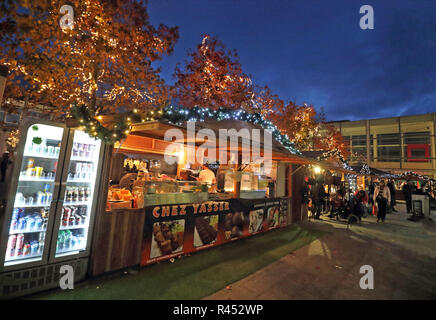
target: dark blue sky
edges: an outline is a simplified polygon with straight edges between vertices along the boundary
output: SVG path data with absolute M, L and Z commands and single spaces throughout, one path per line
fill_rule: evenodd
M 169 83 L 173 83 L 172 74 L 176 64 L 185 60 L 188 48 L 193 48 L 200 42 L 203 34 L 216 35 L 228 48 L 237 50 L 244 72 L 250 74 L 257 85 L 267 85 L 284 100 L 294 100 L 298 103 L 311 103 L 318 109 L 323 108 L 329 120 L 347 119 L 352 120 L 436 112 L 436 0 L 267 0 L 149 0 L 149 15 L 154 26 L 160 23 L 180 27 L 180 37 L 173 54 L 162 61 L 162 75 Z M 374 30 L 361 30 L 359 26 L 359 8 L 366 3 L 373 6 L 375 19 Z

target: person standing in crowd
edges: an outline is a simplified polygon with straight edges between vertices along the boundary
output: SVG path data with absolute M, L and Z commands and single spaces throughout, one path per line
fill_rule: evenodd
M 392 180 L 390 180 L 387 184 L 387 186 L 389 189 L 391 196 L 391 200 L 390 204 L 393 212 L 397 212 L 397 211 L 394 206 L 396 205 L 396 199 L 395 195 L 396 193 L 394 184 Z
M 381 180 L 379 186 L 375 188 L 373 200 L 378 203 L 378 207 L 377 222 L 379 222 L 381 218 L 383 224 L 384 223 L 386 215 L 387 208 L 387 204 L 390 203 L 391 199 L 390 191 L 388 187 L 386 185 L 384 180 Z
M 302 201 L 301 212 L 301 220 L 305 220 L 307 217 L 307 210 L 309 202 L 310 202 L 309 197 L 309 190 L 308 183 L 304 180 L 303 179 L 303 184 L 300 190 L 301 197 Z
M 410 180 L 407 180 L 402 189 L 405 198 L 407 210 L 407 213 L 411 213 L 412 209 L 412 200 L 413 188 L 412 184 Z
M 374 205 L 373 195 L 375 190 L 375 184 L 372 180 L 369 185 L 369 191 L 368 189 L 369 199 L 369 205 Z
M 312 214 L 315 214 L 315 219 L 320 219 L 322 204 L 325 192 L 323 186 L 318 182 L 316 182 L 316 184 L 312 186 L 312 191 L 311 189 L 312 197 Z
M 0 164 L 1 182 L 5 182 L 6 174 L 8 166 L 12 163 L 12 162 L 9 157 L 9 152 L 5 152 L 2 157 L 1 160 Z

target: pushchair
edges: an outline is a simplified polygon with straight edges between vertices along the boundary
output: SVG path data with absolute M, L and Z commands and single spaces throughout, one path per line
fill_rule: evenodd
M 344 202 L 342 206 L 335 206 L 332 208 L 331 217 L 335 218 L 338 222 L 341 219 L 347 220 L 347 227 L 357 222 L 361 223 L 361 219 L 365 214 L 364 206 L 355 196 L 351 196 L 350 201 Z

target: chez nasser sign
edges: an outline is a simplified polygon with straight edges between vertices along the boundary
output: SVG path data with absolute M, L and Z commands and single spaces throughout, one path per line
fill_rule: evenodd
M 187 214 L 187 212 L 192 212 L 195 216 L 195 214 L 199 214 L 216 213 L 230 210 L 228 201 L 223 201 L 217 202 L 213 201 L 209 202 L 190 204 L 186 204 L 170 205 L 172 206 L 165 205 L 152 207 L 152 216 L 157 219 L 161 218 L 183 216 Z

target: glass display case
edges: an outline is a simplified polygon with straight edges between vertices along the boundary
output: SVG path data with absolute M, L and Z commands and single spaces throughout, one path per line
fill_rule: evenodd
M 197 202 L 206 201 L 209 199 L 208 194 L 208 186 L 197 181 L 143 181 L 143 188 L 144 206 L 160 204 L 190 203 Z

